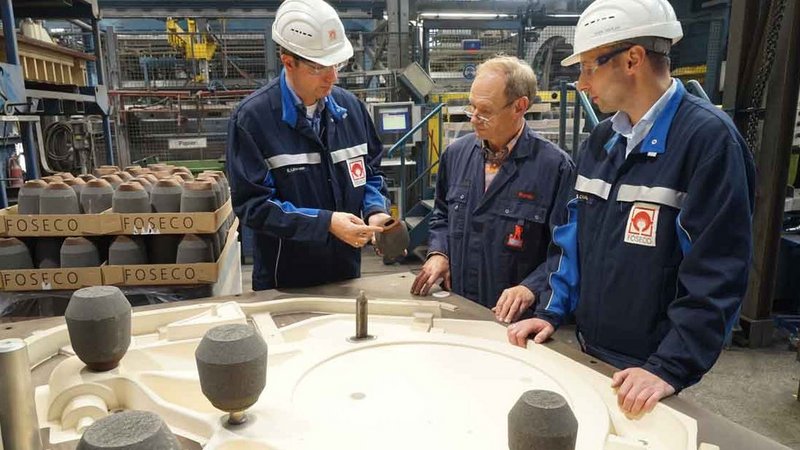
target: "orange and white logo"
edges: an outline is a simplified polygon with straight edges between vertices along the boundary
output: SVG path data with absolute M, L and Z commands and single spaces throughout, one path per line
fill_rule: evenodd
M 348 160 L 348 167 L 352 183 L 354 187 L 362 186 L 366 184 L 366 172 L 365 165 L 363 157 L 357 157 Z
M 335 29 L 332 29 L 328 31 L 329 41 L 335 41 L 337 37 L 337 33 Z
M 656 247 L 656 236 L 658 220 L 658 214 L 660 206 L 646 203 L 634 203 L 629 214 L 624 237 L 624 242 L 639 245 L 652 247 Z

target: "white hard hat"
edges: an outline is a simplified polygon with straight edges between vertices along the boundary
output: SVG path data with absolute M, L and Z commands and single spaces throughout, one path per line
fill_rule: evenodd
M 285 0 L 278 9 L 272 28 L 272 39 L 283 48 L 303 58 L 307 59 L 323 66 L 331 66 L 344 62 L 353 56 L 353 48 L 345 34 L 344 27 L 335 10 L 327 3 L 321 0 Z
M 683 36 L 682 28 L 670 3 L 666 0 L 596 0 L 587 7 L 581 15 L 576 28 L 574 43 L 574 53 L 560 62 L 562 66 L 568 66 L 579 62 L 581 53 L 613 43 L 643 37 L 657 37 L 669 40 L 675 45 Z

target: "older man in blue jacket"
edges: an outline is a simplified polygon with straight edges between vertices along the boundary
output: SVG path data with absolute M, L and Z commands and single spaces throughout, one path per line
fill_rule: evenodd
M 555 208 L 571 188 L 573 165 L 568 155 L 528 127 L 523 117 L 536 95 L 536 78 L 530 66 L 516 58 L 505 56 L 491 59 L 480 65 L 471 88 L 467 112 L 475 131 L 453 142 L 442 155 L 436 188 L 435 206 L 430 223 L 431 229 L 428 258 L 412 287 L 412 294 L 426 295 L 432 285 L 440 279 L 455 292 L 494 310 L 498 320 L 511 322 L 531 313 L 535 298 L 548 289 L 543 265 L 551 235 L 551 224 L 561 221 L 551 211 L 564 214 L 563 208 Z
M 651 410 L 659 400 L 695 383 L 713 366 L 733 325 L 746 289 L 752 246 L 751 235 L 754 200 L 754 160 L 729 117 L 708 102 L 688 94 L 680 81 L 670 78 L 668 51 L 682 36 L 682 28 L 667 0 L 623 0 L 597 0 L 584 11 L 576 28 L 575 54 L 562 61 L 562 65 L 581 63 L 579 85 L 604 112 L 619 112 L 595 128 L 579 153 L 574 193 L 567 205 L 568 220 L 554 229 L 550 263 L 550 290 L 542 295 L 537 317 L 509 326 L 509 340 L 523 347 L 531 334 L 536 342 L 543 342 L 569 314 L 575 314 L 579 341 L 586 352 L 621 369 L 612 380 L 621 410 L 634 415 Z
M 338 68 L 352 56 L 353 50 L 338 16 L 331 6 L 320 0 L 286 0 L 278 9 L 271 36 L 280 47 L 283 69 L 280 76 L 242 101 L 232 116 L 229 126 L 227 159 L 234 209 L 243 225 L 255 230 L 254 249 L 253 290 L 285 287 L 304 287 L 358 277 L 360 273 L 360 248 L 370 241 L 389 217 L 385 183 L 379 168 L 382 146 L 364 104 L 349 92 L 335 86 Z

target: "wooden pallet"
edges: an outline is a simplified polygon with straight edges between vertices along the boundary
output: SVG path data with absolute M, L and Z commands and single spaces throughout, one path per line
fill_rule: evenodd
M 95 56 L 90 54 L 74 50 L 57 45 L 23 36 L 17 35 L 20 63 L 23 68 L 25 80 L 64 85 L 87 86 L 87 79 L 86 62 L 95 60 Z M 5 36 L 0 32 L 0 58 L 6 61 Z

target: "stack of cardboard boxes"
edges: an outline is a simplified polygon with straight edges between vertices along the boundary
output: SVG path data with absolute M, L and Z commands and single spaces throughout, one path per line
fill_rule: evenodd
M 238 259 L 227 257 L 236 245 L 238 222 L 233 215 L 227 181 L 221 172 L 207 172 L 194 177 L 186 168 L 157 164 L 146 167 L 132 166 L 124 169 L 104 165 L 91 174 L 76 178 L 66 173 L 27 182 L 20 192 L 19 204 L 0 211 L 0 291 L 70 290 L 93 285 L 155 286 L 214 284 L 222 273 L 235 269 L 221 266 L 223 261 L 238 263 Z

